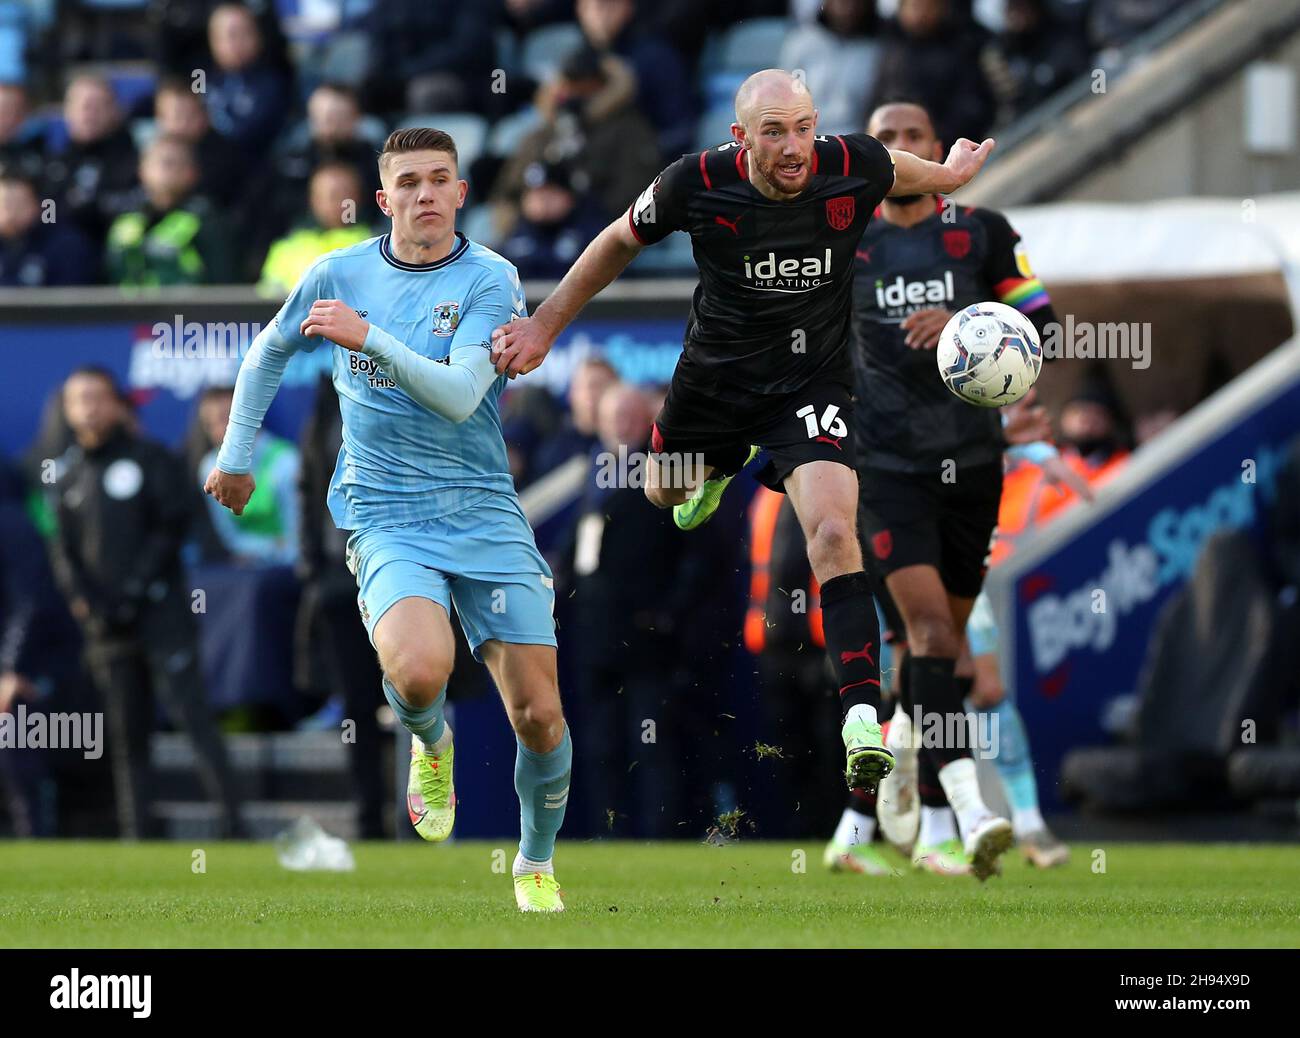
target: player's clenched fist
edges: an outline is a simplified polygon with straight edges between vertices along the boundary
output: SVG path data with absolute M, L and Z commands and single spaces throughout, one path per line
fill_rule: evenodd
M 301 334 L 308 337 L 320 336 L 326 338 L 347 349 L 360 352 L 369 330 L 369 324 L 344 302 L 336 299 L 320 299 L 315 302 L 300 327 Z
M 995 141 L 990 138 L 977 145 L 973 141 L 960 137 L 952 146 L 944 164 L 957 179 L 957 187 L 967 183 L 980 169 L 993 149 Z
M 512 378 L 519 374 L 527 373 L 540 365 L 547 355 L 554 341 L 554 335 L 534 317 L 521 317 L 513 320 L 493 331 L 491 355 L 497 374 L 507 374 Z
M 204 492 L 216 499 L 218 503 L 228 508 L 236 515 L 241 515 L 255 488 L 255 480 L 251 474 L 238 474 L 228 473 L 214 467 L 205 481 Z

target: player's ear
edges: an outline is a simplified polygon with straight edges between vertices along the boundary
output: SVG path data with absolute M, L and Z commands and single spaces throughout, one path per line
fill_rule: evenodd
M 458 182 L 458 194 L 457 209 L 463 208 L 466 200 L 469 186 L 467 180 L 461 179 Z
M 734 140 L 739 143 L 742 147 L 747 147 L 746 135 L 743 125 L 734 121 L 731 125 L 731 130 Z
M 376 202 L 381 212 L 387 216 L 391 216 L 392 212 L 388 204 L 387 195 L 386 191 L 381 188 L 376 191 Z

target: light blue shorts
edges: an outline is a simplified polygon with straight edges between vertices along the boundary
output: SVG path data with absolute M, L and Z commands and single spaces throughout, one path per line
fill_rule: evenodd
M 375 625 L 393 604 L 406 597 L 420 597 L 436 602 L 449 612 L 453 602 L 472 652 L 481 662 L 480 645 L 491 638 L 509 643 L 556 645 L 553 580 L 550 568 L 538 550 L 530 527 L 514 499 L 496 496 L 458 512 L 432 520 L 360 530 L 352 534 L 347 545 L 348 568 L 357 577 L 359 610 L 373 646 Z

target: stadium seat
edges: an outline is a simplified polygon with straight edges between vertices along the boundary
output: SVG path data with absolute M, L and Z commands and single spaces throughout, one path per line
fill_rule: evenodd
M 729 98 L 727 104 L 710 109 L 701 116 L 698 122 L 694 147 L 698 150 L 706 150 L 732 139 L 730 127 L 735 118 L 732 104 Z
M 371 50 L 369 36 L 360 30 L 338 32 L 322 43 L 318 51 L 309 59 L 312 73 L 321 81 L 341 83 L 358 88 L 364 80 L 370 67 Z
M 723 34 L 719 42 L 715 69 L 749 72 L 776 66 L 785 37 L 789 34 L 792 24 L 787 18 L 753 18 L 738 23 Z
M 492 127 L 487 142 L 487 153 L 502 158 L 506 158 L 513 154 L 525 136 L 540 124 L 540 116 L 536 109 L 531 105 L 497 121 Z
M 397 120 L 393 129 L 424 126 L 435 127 L 449 133 L 455 141 L 461 169 L 466 170 L 483 151 L 488 139 L 488 124 L 486 119 L 474 113 L 443 113 L 439 112 L 414 115 Z
M 0 8 L 0 82 L 11 83 L 23 83 L 26 79 L 25 55 L 27 35 L 24 13 L 17 8 Z
M 574 22 L 541 27 L 532 32 L 524 39 L 520 52 L 520 63 L 524 72 L 539 82 L 547 78 L 563 61 L 573 51 L 583 43 L 584 37 L 579 27 Z
M 157 133 L 156 122 L 153 118 L 144 117 L 130 120 L 129 131 L 138 152 L 143 152 L 153 140 Z
M 464 210 L 458 215 L 457 222 L 458 229 L 469 239 L 491 248 L 495 247 L 495 233 L 493 227 L 491 209 L 485 205 L 477 205 Z
M 497 57 L 500 67 L 509 72 L 514 70 L 518 67 L 519 59 L 519 45 L 517 36 L 511 28 L 497 28 L 494 33 Z
M 694 260 L 690 237 L 684 233 L 673 233 L 661 242 L 641 252 L 628 271 L 638 275 L 669 276 L 695 276 L 697 272 Z
M 711 36 L 701 54 L 698 69 L 698 77 L 706 110 L 725 105 L 731 107 L 736 89 L 747 76 L 758 70 L 778 66 L 783 43 L 793 24 L 785 18 L 757 18 L 741 22 L 719 35 Z

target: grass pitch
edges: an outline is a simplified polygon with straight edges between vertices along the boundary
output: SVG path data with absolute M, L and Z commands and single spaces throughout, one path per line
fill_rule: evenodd
M 722 847 L 685 843 L 561 843 L 557 863 L 569 910 L 561 916 L 522 916 L 515 908 L 510 879 L 492 868 L 513 859 L 512 844 L 358 844 L 354 873 L 291 873 L 280 867 L 270 844 L 212 843 L 205 847 L 205 872 L 192 871 L 194 847 L 181 843 L 21 842 L 0 844 L 0 945 L 14 947 L 448 947 L 1300 947 L 1300 847 L 1268 845 L 1074 845 L 1074 860 L 1063 870 L 1040 874 L 1009 853 L 1003 877 L 981 885 L 969 877 L 950 879 L 909 872 L 892 880 L 828 874 L 820 864 L 822 845 L 741 841 Z M 1094 872 L 1095 851 L 1105 851 L 1104 872 Z

